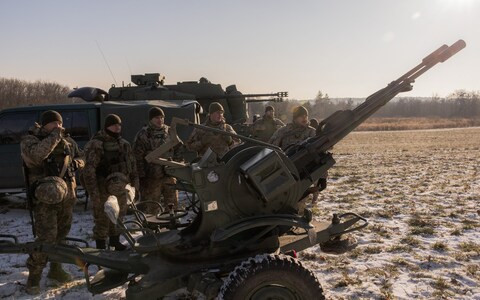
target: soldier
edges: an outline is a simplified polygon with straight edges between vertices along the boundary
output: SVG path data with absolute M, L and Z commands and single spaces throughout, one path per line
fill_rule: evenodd
M 23 162 L 24 160 L 26 180 L 31 186 L 27 186 L 29 195 L 34 199 L 33 215 L 35 220 L 34 227 L 37 237 L 35 241 L 54 244 L 59 243 L 68 235 L 71 227 L 73 208 L 76 198 L 75 191 L 76 187 L 75 176 L 75 171 L 84 167 L 84 162 L 82 154 L 74 140 L 64 134 L 63 121 L 61 116 L 58 112 L 52 110 L 41 113 L 40 124 L 36 123 L 22 140 L 20 145 Z M 29 271 L 26 287 L 26 292 L 33 295 L 41 293 L 39 285 L 42 273 L 47 263 L 48 258 L 46 254 L 38 253 L 29 254 L 26 264 Z M 64 271 L 61 264 L 56 262 L 51 262 L 47 277 L 62 283 L 72 280 L 70 274 Z
M 197 151 L 200 156 L 203 155 L 210 147 L 220 158 L 238 143 L 241 141 L 237 138 L 208 131 L 197 128 L 196 127 L 187 141 L 186 144 L 187 149 L 191 151 Z M 212 102 L 209 107 L 209 113 L 206 121 L 204 125 L 213 128 L 219 129 L 231 133 L 236 134 L 233 128 L 228 123 L 227 125 L 223 116 L 224 112 L 223 106 L 217 102 Z
M 280 120 L 275 117 L 275 109 L 271 106 L 267 106 L 265 109 L 265 113 L 263 117 L 255 121 L 251 129 L 253 137 L 262 141 L 267 142 L 269 141 L 271 137 L 275 132 L 277 130 L 286 125 Z
M 310 126 L 309 127 L 308 111 L 305 107 L 301 106 L 297 106 L 293 111 L 293 122 L 288 124 L 284 127 L 281 128 L 276 131 L 269 142 L 284 149 L 285 149 L 289 146 L 306 139 L 310 137 L 314 137 L 316 134 L 316 129 Z M 324 181 L 319 181 L 319 183 L 314 184 L 313 188 L 312 202 L 316 201 L 319 195 L 317 185 Z M 300 207 L 303 208 L 305 204 L 305 200 L 300 203 Z M 300 213 L 302 213 L 304 209 L 300 209 Z
M 96 242 L 97 249 L 106 249 L 106 241 L 109 237 L 109 246 L 114 247 L 116 251 L 121 251 L 127 249 L 119 240 L 119 233 L 115 226 L 109 219 L 104 211 L 104 205 L 109 195 L 113 195 L 117 197 L 118 202 L 120 209 L 119 218 L 121 219 L 125 216 L 127 208 L 127 199 L 125 186 L 129 183 L 138 190 L 139 186 L 135 159 L 130 144 L 120 136 L 121 130 L 121 121 L 120 117 L 114 114 L 110 114 L 105 118 L 103 131 L 101 130 L 89 141 L 85 147 L 86 164 L 82 174 L 85 182 L 85 186 L 92 200 L 93 206 L 94 221 L 93 236 Z
M 291 145 L 304 140 L 310 137 L 315 136 L 316 132 L 314 128 L 309 126 L 308 112 L 306 108 L 302 106 L 297 106 L 293 111 L 293 121 L 285 126 L 277 130 L 271 137 L 269 142 L 284 149 Z
M 160 146 L 170 141 L 169 128 L 164 122 L 165 115 L 162 109 L 157 107 L 152 107 L 149 111 L 149 123 L 138 132 L 134 140 L 133 149 L 136 161 L 137 169 L 140 181 L 140 193 L 143 200 L 160 202 L 160 199 L 163 194 L 163 204 L 165 208 L 169 204 L 173 204 L 174 208 L 178 208 L 178 193 L 173 186 L 176 182 L 176 178 L 165 175 L 164 166 L 156 164 L 149 163 L 144 159 L 148 154 Z M 146 211 L 148 213 L 154 214 L 158 213 L 156 206 L 148 205 Z M 164 154 L 162 158 L 173 158 L 176 153 L 173 148 L 170 151 Z

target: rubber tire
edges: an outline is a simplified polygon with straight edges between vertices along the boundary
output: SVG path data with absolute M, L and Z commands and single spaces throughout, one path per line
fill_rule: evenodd
M 264 254 L 252 257 L 244 261 L 231 272 L 221 288 L 218 298 L 220 300 L 240 300 L 253 299 L 250 297 L 256 293 L 257 298 L 268 299 L 264 294 L 258 293 L 263 287 L 266 288 L 273 285 L 282 287 L 287 289 L 291 295 L 294 294 L 294 299 L 310 300 L 315 299 L 321 300 L 325 298 L 320 284 L 317 278 L 312 271 L 306 268 L 297 260 L 291 256 Z M 274 299 L 292 299 L 285 296 L 285 297 L 275 294 Z M 283 288 L 278 288 L 276 292 L 279 292 Z

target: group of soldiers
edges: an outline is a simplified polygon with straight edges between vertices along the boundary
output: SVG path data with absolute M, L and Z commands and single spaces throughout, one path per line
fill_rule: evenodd
M 35 124 L 21 142 L 21 152 L 24 163 L 29 195 L 34 199 L 33 213 L 36 241 L 54 244 L 63 243 L 70 230 L 74 205 L 76 198 L 76 183 L 75 174 L 78 170 L 84 187 L 88 193 L 92 203 L 94 220 L 93 235 L 98 249 L 113 248 L 117 251 L 125 250 L 126 246 L 120 242 L 118 229 L 109 219 L 104 210 L 104 205 L 110 195 L 116 196 L 120 207 L 119 218 L 123 218 L 127 211 L 127 194 L 124 189 L 128 183 L 140 193 L 142 201 L 162 201 L 162 205 L 178 206 L 178 193 L 175 188 L 176 179 L 166 174 L 163 166 L 147 162 L 145 158 L 148 154 L 170 140 L 169 126 L 165 124 L 165 115 L 162 109 L 153 106 L 148 112 L 148 124 L 138 132 L 132 145 L 121 137 L 122 121 L 118 115 L 110 114 L 105 118 L 103 127 L 86 145 L 83 152 L 74 140 L 64 133 L 62 116 L 57 111 L 46 111 L 41 116 L 39 124 Z M 284 149 L 290 145 L 315 135 L 316 129 L 309 126 L 308 111 L 302 106 L 295 107 L 292 122 L 286 125 L 275 117 L 275 109 L 271 106 L 267 106 L 263 117 L 256 121 L 251 128 L 251 135 L 259 140 L 270 143 Z M 186 149 L 197 152 L 200 157 L 210 148 L 220 157 L 241 142 L 239 138 L 195 128 L 185 144 Z M 39 253 L 29 254 L 26 264 L 29 271 L 26 287 L 27 294 L 37 294 L 41 291 L 39 285 L 42 273 L 48 262 L 48 255 Z M 234 130 L 224 119 L 224 109 L 220 103 L 214 102 L 210 104 L 205 126 L 235 134 Z M 50 267 L 47 277 L 62 283 L 70 281 L 72 276 L 65 271 L 60 263 L 50 262 Z M 183 159 L 178 147 L 173 147 L 161 157 L 179 161 Z M 155 207 L 149 206 L 147 212 L 155 213 Z

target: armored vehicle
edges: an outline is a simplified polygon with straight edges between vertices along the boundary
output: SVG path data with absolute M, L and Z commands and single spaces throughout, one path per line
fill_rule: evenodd
M 157 73 L 149 73 L 141 75 L 131 75 L 131 83 L 118 87 L 114 85 L 109 89 L 108 93 L 101 89 L 89 87 L 80 88 L 70 94 L 72 96 L 81 98 L 87 101 L 124 101 L 147 100 L 167 100 L 171 101 L 192 100 L 196 100 L 200 105 L 199 113 L 202 121 L 205 119 L 210 103 L 215 102 L 221 103 L 225 110 L 224 115 L 227 123 L 232 124 L 238 133 L 247 132 L 241 128 L 247 121 L 249 117 L 248 112 L 248 102 L 262 102 L 267 101 L 278 102 L 283 101 L 283 98 L 288 97 L 288 92 L 283 92 L 256 94 L 244 94 L 237 90 L 236 85 L 229 85 L 224 90 L 220 84 L 212 83 L 204 77 L 200 78 L 199 81 L 190 81 L 178 82 L 175 84 L 164 84 L 165 77 Z
M 465 41 L 459 40 L 451 46 L 444 45 L 423 59 L 420 64 L 396 80 L 371 95 L 355 109 L 336 112 L 326 119 L 316 136 L 300 142 L 283 151 L 276 147 L 247 138 L 243 144 L 234 148 L 219 160 L 213 151 L 207 151 L 199 162 L 191 163 L 176 163 L 158 158 L 163 150 L 161 146 L 147 158 L 152 162 L 166 165 L 165 171 L 183 183 L 184 189 L 193 192 L 199 199 L 195 217 L 191 223 L 182 223 L 173 209 L 157 215 L 139 219 L 140 229 L 128 228 L 111 213 L 111 219 L 124 229 L 124 235 L 131 246 L 131 251 L 116 252 L 72 245 L 51 245 L 37 242 L 18 244 L 13 236 L 0 243 L 0 253 L 22 253 L 43 252 L 49 255 L 50 260 L 68 263 L 75 263 L 83 267 L 88 288 L 93 293 L 100 293 L 128 282 L 127 299 L 152 299 L 161 298 L 171 292 L 183 287 L 201 292 L 209 299 L 323 299 L 323 292 L 317 277 L 295 258 L 296 252 L 365 227 L 367 223 L 366 219 L 352 212 L 333 214 L 332 220 L 319 222 L 313 219 L 311 211 L 305 210 L 301 216 L 298 212 L 298 204 L 309 192 L 309 188 L 336 163 L 329 150 L 360 124 L 399 93 L 411 90 L 414 80 L 438 63 L 443 62 L 465 47 Z M 190 121 L 175 119 L 171 130 L 184 126 L 195 127 L 216 131 Z M 92 264 L 103 266 L 102 270 L 91 279 L 87 268 Z M 172 220 L 168 229 L 151 227 L 158 220 Z M 137 229 L 141 236 L 135 237 L 129 233 Z M 134 196 L 130 188 L 130 200 Z

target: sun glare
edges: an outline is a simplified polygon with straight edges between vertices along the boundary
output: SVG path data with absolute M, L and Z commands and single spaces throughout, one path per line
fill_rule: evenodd
M 421 17 L 421 13 L 417 11 L 418 12 L 413 13 L 411 17 L 412 20 L 415 20 L 420 18 Z
M 470 8 L 475 2 L 477 0 L 440 0 L 440 2 L 444 3 L 447 8 L 451 8 L 464 9 Z

